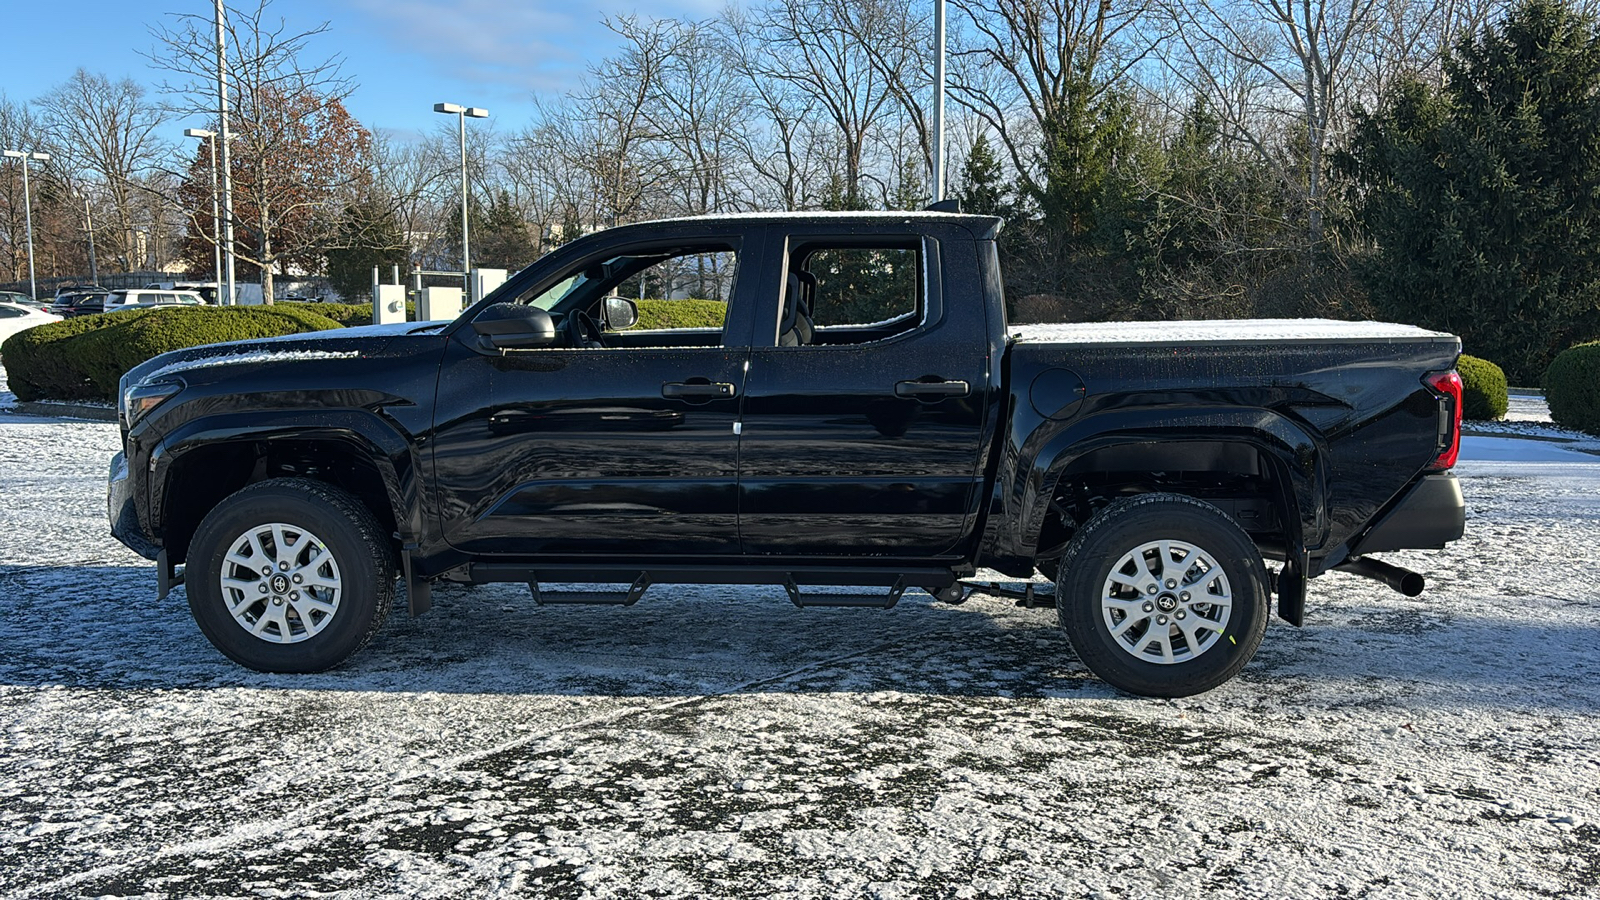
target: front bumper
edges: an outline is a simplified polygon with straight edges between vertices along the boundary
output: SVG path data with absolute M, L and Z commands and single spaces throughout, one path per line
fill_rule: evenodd
M 1426 476 L 1414 485 L 1407 494 L 1376 522 L 1353 548 L 1351 555 L 1407 549 L 1443 549 L 1447 543 L 1458 539 L 1463 535 L 1465 522 L 1464 501 L 1457 478 L 1453 473 L 1445 472 Z
M 156 560 L 161 549 L 157 543 L 144 533 L 139 521 L 132 493 L 127 461 L 124 453 L 118 452 L 111 460 L 108 476 L 107 499 L 107 512 L 112 535 L 135 552 L 152 561 Z

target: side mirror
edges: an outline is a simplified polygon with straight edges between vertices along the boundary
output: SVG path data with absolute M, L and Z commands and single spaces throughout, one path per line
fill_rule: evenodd
M 529 349 L 553 345 L 556 340 L 556 329 L 548 312 L 537 307 L 512 303 L 495 303 L 486 308 L 475 317 L 471 325 L 483 342 L 493 349 Z
M 603 323 L 610 331 L 620 331 L 634 326 L 639 321 L 639 314 L 637 305 L 633 300 L 616 296 L 609 296 L 604 299 L 602 307 Z

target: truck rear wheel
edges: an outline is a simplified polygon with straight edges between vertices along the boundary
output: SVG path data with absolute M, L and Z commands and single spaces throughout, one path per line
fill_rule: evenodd
M 1229 516 L 1210 504 L 1182 495 L 1155 493 L 1122 500 L 1108 506 L 1088 521 L 1068 546 L 1057 581 L 1057 615 L 1081 661 L 1099 677 L 1125 692 L 1154 697 L 1183 697 L 1207 691 L 1231 679 L 1250 661 L 1265 632 L 1270 597 L 1263 560 L 1253 541 Z
M 275 479 L 247 486 L 224 500 L 202 520 L 191 545 L 185 579 L 191 611 L 205 636 L 225 655 L 252 670 L 281 673 L 314 673 L 339 665 L 364 646 L 380 628 L 395 600 L 395 568 L 391 551 L 374 516 L 351 493 L 311 478 Z

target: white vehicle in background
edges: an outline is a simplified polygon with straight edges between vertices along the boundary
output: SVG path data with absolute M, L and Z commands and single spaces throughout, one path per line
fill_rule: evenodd
M 0 301 L 0 342 L 17 333 L 39 325 L 62 321 L 62 317 L 46 312 L 34 307 L 12 302 Z
M 113 291 L 105 298 L 104 311 L 108 313 L 133 308 L 167 307 L 172 306 L 206 306 L 205 300 L 197 292 L 181 290 L 127 289 Z

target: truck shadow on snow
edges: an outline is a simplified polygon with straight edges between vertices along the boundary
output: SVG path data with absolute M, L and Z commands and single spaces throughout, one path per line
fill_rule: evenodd
M 778 587 L 664 585 L 632 607 L 536 606 L 520 586 L 440 587 L 433 610 L 416 620 L 397 608 L 373 643 L 341 669 L 310 676 L 264 675 L 238 667 L 211 647 L 192 620 L 183 591 L 156 602 L 149 568 L 108 566 L 0 567 L 0 685 L 121 690 L 237 688 L 414 693 L 633 697 L 682 697 L 725 693 L 892 692 L 915 695 L 1015 698 L 1073 697 L 1087 699 L 1119 697 L 1079 664 L 1050 610 L 1019 610 L 1012 602 L 980 595 L 959 606 L 944 605 L 919 592 L 908 592 L 894 610 L 795 609 Z M 1274 622 L 1259 653 L 1237 682 L 1206 696 L 1274 696 L 1284 703 L 1318 706 L 1392 702 L 1400 684 L 1410 705 L 1600 711 L 1600 661 L 1592 655 L 1600 626 L 1511 623 L 1412 608 L 1339 609 L 1332 599 L 1304 630 Z

